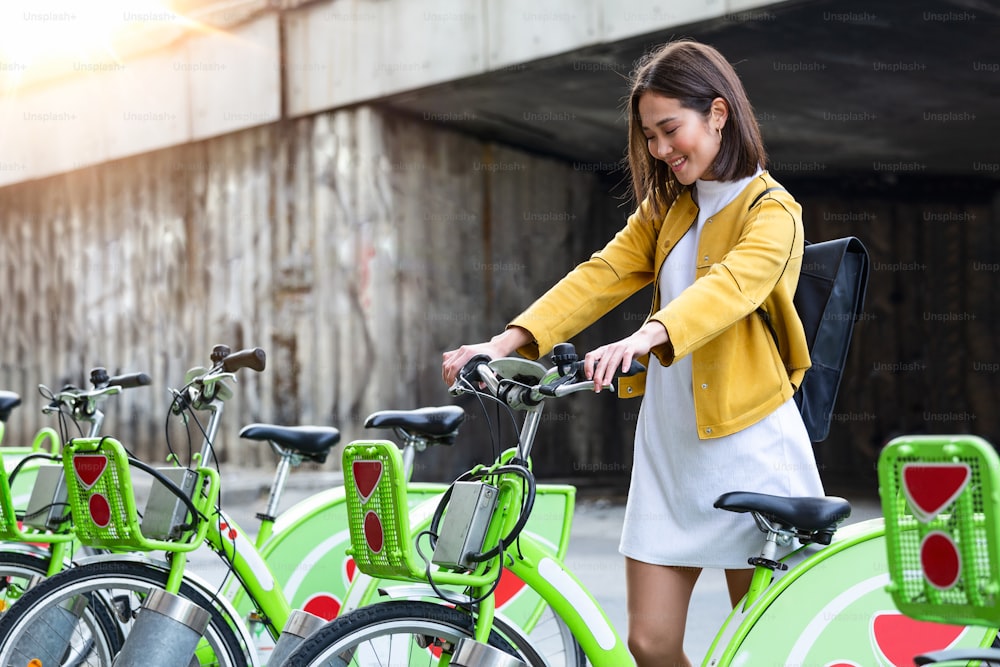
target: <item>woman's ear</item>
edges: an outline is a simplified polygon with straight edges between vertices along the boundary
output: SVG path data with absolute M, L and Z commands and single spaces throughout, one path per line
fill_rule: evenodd
M 721 97 L 716 97 L 711 104 L 709 114 L 714 127 L 721 129 L 726 123 L 728 119 L 729 110 L 727 101 Z

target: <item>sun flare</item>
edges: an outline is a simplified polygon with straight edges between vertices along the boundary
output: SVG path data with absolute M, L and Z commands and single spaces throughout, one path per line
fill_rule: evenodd
M 120 44 L 150 29 L 169 27 L 181 29 L 191 27 L 191 22 L 169 8 L 167 0 L 9 0 L 0 4 L 0 67 L 7 76 L 63 68 L 71 64 L 121 61 Z

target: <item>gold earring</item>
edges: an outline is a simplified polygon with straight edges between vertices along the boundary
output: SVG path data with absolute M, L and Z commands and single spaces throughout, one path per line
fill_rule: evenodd
M 722 141 L 722 129 L 720 126 L 717 130 L 720 142 Z

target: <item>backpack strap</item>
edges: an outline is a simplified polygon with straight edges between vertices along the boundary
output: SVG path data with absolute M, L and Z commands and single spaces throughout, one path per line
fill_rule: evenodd
M 771 322 L 770 314 L 760 306 L 756 311 L 768 328 L 774 340 L 776 348 L 780 350 L 777 334 Z M 748 213 L 757 205 L 764 196 L 773 191 L 786 191 L 782 186 L 771 186 L 759 193 L 751 202 L 747 210 Z
M 752 201 L 748 208 L 748 212 L 753 209 L 764 196 L 769 193 L 773 191 L 786 191 L 782 186 L 773 186 L 764 190 L 757 195 Z

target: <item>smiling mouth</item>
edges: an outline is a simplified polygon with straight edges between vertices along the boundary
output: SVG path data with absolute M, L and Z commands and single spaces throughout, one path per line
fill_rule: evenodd
M 680 167 L 687 158 L 685 157 L 680 157 L 673 161 L 668 162 L 668 164 L 672 169 L 676 169 Z

